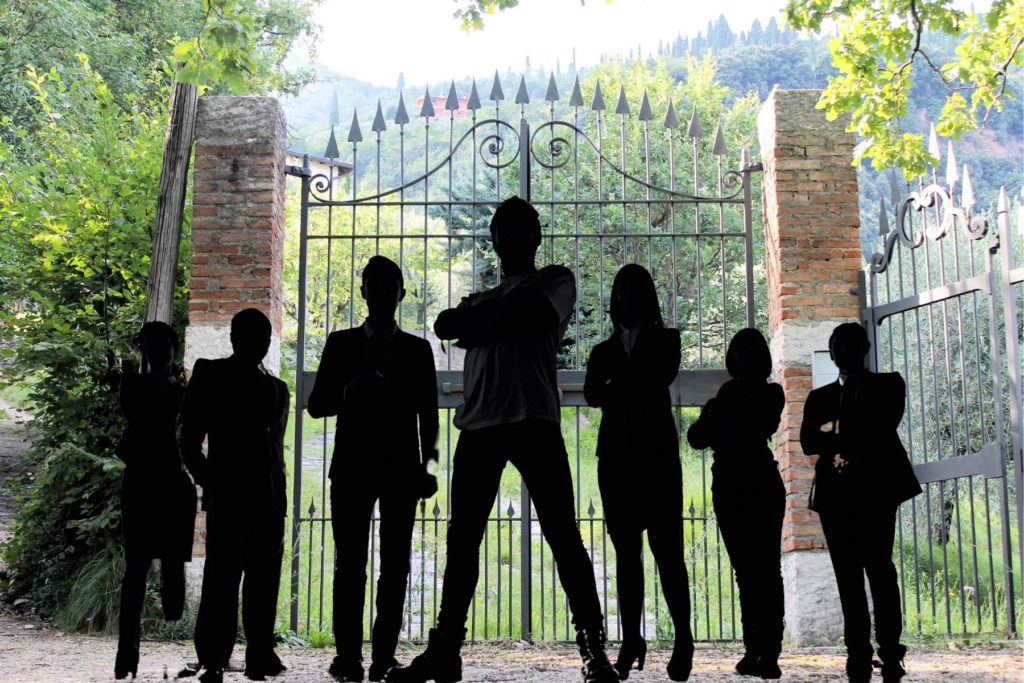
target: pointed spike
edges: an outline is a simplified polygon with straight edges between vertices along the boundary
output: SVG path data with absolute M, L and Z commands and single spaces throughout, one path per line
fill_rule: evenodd
M 694 105 L 688 130 L 688 137 L 695 139 L 703 138 L 703 129 L 701 124 L 697 107 Z
M 579 78 L 578 74 L 575 78 L 569 102 L 570 106 L 576 107 L 585 105 L 580 86 Z
M 372 130 L 377 133 L 384 132 L 386 129 L 386 125 L 382 110 L 382 106 L 379 98 L 376 112 L 372 126 Z
M 692 498 L 691 499 L 690 504 L 688 510 L 690 517 L 694 517 L 696 511 Z
M 497 103 L 503 101 L 505 97 L 500 81 L 498 72 L 496 69 L 489 97 L 490 100 Z
M 965 163 L 963 169 L 961 191 L 961 205 L 969 214 L 975 202 L 975 197 L 972 183 L 967 165 Z
M 433 107 L 432 100 L 429 90 L 429 86 L 425 88 L 425 93 L 422 106 L 419 115 L 425 118 L 435 117 L 435 111 Z
M 642 101 L 638 117 L 640 121 L 649 121 L 654 118 L 647 91 L 645 88 L 643 95 Z
M 999 194 L 997 208 L 997 213 L 1003 213 L 1008 212 L 1009 208 L 1009 204 L 1007 195 L 1004 186 L 1001 186 Z
M 897 171 L 894 166 L 890 171 L 890 199 L 894 208 L 898 206 L 901 199 L 901 194 L 900 183 L 897 175 Z
M 679 120 L 672 99 L 670 98 L 663 126 L 671 130 L 676 130 L 679 126 Z
M 357 112 L 353 111 L 352 123 L 349 131 L 347 141 L 353 143 L 357 143 L 363 140 L 358 120 Z
M 881 200 L 881 205 L 879 215 L 879 235 L 883 237 L 888 234 L 890 228 L 888 218 L 888 211 L 884 195 Z
M 960 179 L 959 170 L 953 147 L 952 140 L 949 140 L 947 146 L 947 157 L 946 180 L 947 184 L 951 189 Z
M 936 169 L 941 158 L 941 150 L 939 145 L 938 136 L 934 124 L 930 124 L 929 143 L 928 150 L 930 155 L 935 158 L 935 166 Z
M 554 72 L 551 72 L 547 88 L 544 99 L 549 102 L 554 102 L 560 99 L 560 97 L 554 76 Z
M 530 101 L 525 80 L 525 75 L 523 75 L 519 84 L 516 95 L 514 100 L 516 104 L 528 104 Z
M 469 98 L 467 104 L 467 109 L 471 111 L 475 111 L 481 108 L 481 104 L 475 79 L 473 79 Z
M 616 109 L 616 113 L 626 117 L 631 113 L 630 108 L 623 85 L 620 84 L 620 90 L 617 101 Z
M 401 92 L 394 122 L 397 125 L 406 125 L 410 120 L 404 101 L 404 97 Z
M 340 155 L 339 149 L 337 143 L 334 127 L 332 126 L 326 149 L 324 153 L 324 156 L 329 159 L 337 159 Z
M 432 511 L 433 517 L 434 515 L 435 521 L 439 517 L 441 510 L 438 502 L 435 497 L 435 502 Z
M 515 510 L 512 502 L 510 498 L 509 501 L 508 506 L 506 511 L 509 518 L 513 517 Z
M 593 499 L 591 498 L 589 503 L 588 510 L 588 514 L 591 518 L 595 515 L 596 511 L 596 509 L 593 503 Z
M 315 503 L 311 500 L 310 506 L 308 510 L 308 513 L 311 518 L 313 517 L 316 511 Z
M 715 142 L 713 146 L 713 154 L 716 155 L 722 156 L 726 154 L 726 144 L 724 138 L 724 133 L 721 121 L 719 121 L 716 132 Z
M 603 111 L 606 107 L 604 100 L 600 81 L 598 81 L 596 85 L 595 91 L 591 107 L 592 110 L 597 111 Z
M 454 81 L 453 79 L 447 96 L 445 107 L 446 111 L 455 111 L 459 109 L 459 99 L 456 90 Z

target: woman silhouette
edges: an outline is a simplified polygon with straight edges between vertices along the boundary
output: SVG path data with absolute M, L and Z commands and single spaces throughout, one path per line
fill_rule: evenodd
M 135 340 L 141 351 L 140 372 L 126 372 L 121 383 L 120 401 L 127 425 L 115 452 L 126 464 L 122 488 L 122 524 L 126 565 L 120 595 L 119 640 L 115 664 L 115 677 L 121 679 L 138 672 L 140 620 L 144 601 L 147 576 L 152 560 L 160 559 L 162 609 L 166 620 L 177 620 L 182 616 L 185 596 L 184 562 L 190 561 L 196 505 L 196 490 L 183 467 L 176 436 L 176 422 L 184 389 L 175 375 L 173 363 L 178 345 L 177 337 L 168 324 L 153 321 L 145 324 Z
M 785 502 L 785 489 L 771 450 L 767 443 L 777 429 L 785 399 L 781 385 L 767 382 L 772 366 L 770 351 L 762 334 L 757 329 L 748 328 L 739 331 L 730 342 L 726 356 L 726 367 L 731 378 L 703 408 L 699 418 L 688 430 L 687 437 L 691 446 L 698 449 L 713 448 L 712 487 L 713 504 L 719 527 L 734 569 L 739 590 L 745 654 L 736 666 L 736 673 L 770 679 L 781 678 L 778 662 L 783 632 L 784 600 L 781 573 L 781 534 Z
M 675 628 L 675 647 L 666 671 L 673 681 L 687 681 L 692 667 L 693 641 L 689 623 L 690 611 L 688 577 L 683 558 L 682 535 L 682 481 L 677 430 L 670 403 L 669 386 L 676 378 L 680 362 L 680 332 L 664 328 L 653 279 L 645 268 L 631 263 L 620 268 L 613 282 L 610 311 L 615 330 L 610 338 L 596 345 L 590 356 L 585 381 L 585 397 L 589 405 L 603 408 L 597 448 L 599 484 L 608 530 L 616 551 L 617 584 L 623 640 L 615 667 L 624 680 L 635 661 L 642 671 L 647 647 L 640 630 L 643 601 L 642 533 L 645 529 L 661 578 L 664 595 Z

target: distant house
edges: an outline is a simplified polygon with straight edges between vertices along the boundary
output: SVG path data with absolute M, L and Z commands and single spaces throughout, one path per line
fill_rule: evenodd
M 446 115 L 446 109 L 447 97 L 443 96 L 435 96 L 431 98 L 431 103 L 436 116 L 440 117 Z M 464 118 L 470 115 L 468 107 L 468 98 L 464 97 L 458 97 L 459 106 L 458 109 L 452 111 L 453 118 L 458 119 Z M 425 98 L 422 96 L 417 99 L 416 108 L 417 113 L 422 110 Z

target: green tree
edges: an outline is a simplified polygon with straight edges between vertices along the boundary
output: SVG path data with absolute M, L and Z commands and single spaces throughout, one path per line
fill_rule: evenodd
M 829 42 L 833 63 L 840 73 L 830 78 L 819 104 L 830 119 L 849 114 L 848 128 L 862 139 L 855 151 L 855 163 L 869 158 L 877 169 L 898 165 L 909 178 L 921 174 L 931 160 L 923 143 L 923 134 L 904 131 L 903 120 L 908 114 L 909 94 L 916 70 L 936 72 L 946 87 L 945 99 L 935 128 L 943 135 L 957 137 L 984 124 L 994 111 L 1001 110 L 1016 94 L 1008 87 L 1011 69 L 1024 63 L 1024 0 L 996 0 L 986 15 L 958 10 L 943 0 L 808 0 L 790 0 L 785 13 L 792 27 L 819 32 L 826 23 L 835 23 L 839 34 Z M 939 62 L 922 41 L 927 31 L 953 36 L 956 46 L 953 58 Z

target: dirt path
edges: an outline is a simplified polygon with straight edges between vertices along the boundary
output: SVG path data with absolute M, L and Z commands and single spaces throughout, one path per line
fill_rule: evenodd
M 25 455 L 28 447 L 29 429 L 32 415 L 18 410 L 0 399 L 0 543 L 6 541 L 10 534 L 10 527 L 15 508 L 14 493 L 12 483 L 20 479 L 28 465 Z M 0 572 L 4 568 L 2 556 L 0 556 Z

